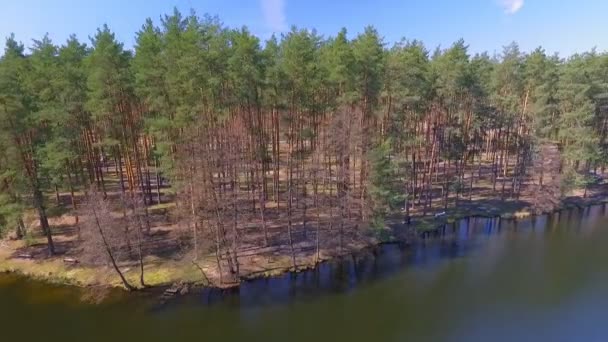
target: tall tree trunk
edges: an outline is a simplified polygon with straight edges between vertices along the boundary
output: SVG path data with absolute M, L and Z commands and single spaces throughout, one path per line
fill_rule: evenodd
M 292 262 L 294 270 L 296 269 L 296 259 L 294 246 L 293 242 L 292 225 L 292 217 L 293 195 L 293 140 L 291 136 L 293 135 L 293 127 L 292 125 L 289 141 L 288 171 L 288 198 L 287 202 L 288 210 L 288 224 L 287 226 L 289 243 L 291 252 Z
M 157 198 L 157 204 L 161 204 L 162 203 L 161 198 L 161 189 L 162 183 L 161 185 L 160 167 L 160 163 L 158 160 L 158 158 L 156 158 L 155 161 L 155 172 L 156 178 Z
M 53 256 L 55 253 L 55 248 L 50 227 L 48 221 L 47 212 L 46 214 L 46 209 L 43 203 L 43 196 L 41 191 L 37 187 L 34 191 L 34 205 L 38 213 L 41 228 L 47 239 L 48 251 L 49 256 Z

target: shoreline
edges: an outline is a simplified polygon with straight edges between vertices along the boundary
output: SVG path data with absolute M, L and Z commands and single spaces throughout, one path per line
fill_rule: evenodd
M 301 264 L 294 270 L 292 266 L 280 266 L 270 269 L 252 272 L 241 276 L 241 282 L 218 284 L 205 282 L 200 272 L 190 260 L 168 261 L 151 265 L 146 265 L 146 287 L 138 288 L 138 291 L 159 291 L 173 289 L 178 293 L 184 289 L 208 287 L 222 290 L 239 287 L 242 282 L 259 279 L 275 277 L 288 273 L 298 273 L 314 269 L 320 264 L 359 253 L 367 249 L 373 249 L 387 244 L 406 243 L 411 239 L 424 238 L 430 234 L 437 233 L 447 224 L 470 218 L 497 218 L 507 220 L 519 220 L 546 215 L 577 208 L 585 208 L 608 203 L 608 194 L 603 194 L 592 198 L 572 197 L 564 199 L 557 207 L 550 211 L 536 213 L 528 208 L 517 211 L 501 210 L 488 212 L 469 210 L 465 214 L 445 215 L 441 217 L 417 218 L 408 225 L 394 222 L 387 226 L 396 225 L 406 226 L 408 238 L 397 238 L 393 236 L 346 249 L 343 253 L 322 257 L 317 261 L 306 262 Z M 89 289 L 119 289 L 127 292 L 119 281 L 113 270 L 106 266 L 68 265 L 64 263 L 63 259 L 41 260 L 21 259 L 10 256 L 15 250 L 7 249 L 6 242 L 0 240 L 0 274 L 11 274 L 40 282 L 56 285 Z M 127 272 L 133 267 L 127 266 L 123 270 Z M 393 231 L 400 228 L 388 228 Z M 131 277 L 137 276 L 130 272 Z

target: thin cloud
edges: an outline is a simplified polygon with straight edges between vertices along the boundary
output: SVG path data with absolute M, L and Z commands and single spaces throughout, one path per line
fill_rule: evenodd
M 502 7 L 506 14 L 512 15 L 519 11 L 524 5 L 524 0 L 500 0 L 500 6 Z
M 287 29 L 287 24 L 285 10 L 286 4 L 286 0 L 261 0 L 261 7 L 265 22 L 266 26 L 273 31 L 277 32 L 286 31 Z

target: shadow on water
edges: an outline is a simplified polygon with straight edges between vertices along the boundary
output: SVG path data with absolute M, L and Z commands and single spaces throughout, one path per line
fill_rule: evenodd
M 238 288 L 224 290 L 218 289 L 203 289 L 154 307 L 152 311 L 160 312 L 185 305 L 222 306 L 237 308 L 254 308 L 285 305 L 292 303 L 313 300 L 330 294 L 347 294 L 378 281 L 395 276 L 405 269 L 425 269 L 446 261 L 473 255 L 481 248 L 487 248 L 489 243 L 498 237 L 537 236 L 542 239 L 546 234 L 554 234 L 573 229 L 578 233 L 585 234 L 586 230 L 594 229 L 596 222 L 604 218 L 608 213 L 605 204 L 591 207 L 571 209 L 521 220 L 474 217 L 464 219 L 440 228 L 435 236 L 430 238 L 422 238 L 412 243 L 390 243 L 350 256 L 320 264 L 317 268 L 297 273 L 287 273 L 277 277 L 256 279 L 246 281 Z

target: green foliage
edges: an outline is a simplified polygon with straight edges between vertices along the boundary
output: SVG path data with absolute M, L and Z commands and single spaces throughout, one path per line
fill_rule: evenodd
M 37 242 L 32 232 L 28 231 L 24 236 L 23 238 L 23 242 L 25 246 L 29 247 L 34 246 Z
M 602 178 L 592 173 L 578 171 L 572 167 L 568 167 L 563 173 L 562 178 L 561 189 L 562 193 L 566 194 L 573 190 L 578 189 L 585 189 L 593 185 L 601 184 Z
M 321 46 L 320 53 L 320 66 L 325 75 L 325 86 L 329 88 L 333 96 L 329 99 L 331 106 L 335 109 L 338 105 L 351 104 L 356 100 L 354 67 L 355 59 L 352 44 L 347 37 L 347 31 L 343 27 L 336 37 L 330 39 Z
M 574 56 L 563 70 L 562 77 L 563 81 L 558 91 L 558 95 L 560 100 L 560 128 L 558 136 L 563 143 L 564 153 L 567 159 L 573 161 L 589 161 L 594 163 L 600 160 L 600 136 L 596 134 L 594 125 L 595 105 L 592 96 L 592 86 L 588 81 L 588 62 L 593 56 L 586 56 Z
M 3 192 L 0 196 L 0 237 L 4 236 L 10 231 L 14 230 L 19 223 L 19 219 L 22 217 L 24 209 L 23 205 L 7 194 Z
M 48 177 L 44 177 L 47 170 L 41 167 L 41 153 L 47 141 L 51 138 L 52 124 L 57 113 L 56 99 L 58 95 L 51 82 L 57 73 L 57 49 L 46 35 L 41 41 L 34 41 L 31 56 L 25 57 L 23 46 L 12 37 L 7 38 L 4 56 L 0 60 L 0 146 L 1 150 L 0 155 L 0 191 L 3 195 L 2 204 L 3 210 L 2 219 L 5 225 L 14 225 L 22 212 L 21 197 L 31 196 L 38 207 L 43 206 L 41 193 L 47 185 L 45 181 Z
M 396 96 L 397 104 L 397 109 L 401 106 L 411 107 L 421 103 L 427 97 L 430 88 L 429 79 L 429 64 L 428 53 L 422 42 L 414 40 L 415 41 L 402 41 L 394 46 L 388 53 L 385 86 L 390 88 Z
M 376 104 L 382 86 L 385 64 L 385 59 L 384 44 L 378 32 L 374 27 L 369 26 L 352 42 L 352 48 L 354 59 L 355 83 L 359 99 L 362 103 L 362 108 L 365 115 L 369 115 L 373 110 Z
M 522 113 L 523 109 L 525 94 L 524 81 L 523 56 L 516 42 L 504 47 L 500 62 L 494 69 L 492 84 L 493 93 L 492 95 L 493 101 L 498 109 L 502 111 L 506 122 L 511 122 L 516 120 L 516 115 Z
M 453 101 L 460 97 L 462 97 L 469 85 L 470 79 L 469 57 L 467 52 L 468 46 L 465 45 L 464 40 L 459 40 L 450 48 L 434 58 L 432 62 L 433 79 L 435 83 L 434 91 L 444 104 L 454 110 L 454 105 Z
M 103 139 L 109 139 L 120 140 L 125 138 L 123 128 L 126 123 L 121 117 L 127 109 L 125 103 L 131 95 L 132 83 L 130 64 L 131 54 L 123 49 L 123 44 L 118 42 L 108 26 L 104 25 L 91 40 L 93 48 L 92 52 L 88 55 L 85 61 L 88 72 L 87 84 L 88 94 L 86 108 L 92 115 L 99 128 L 103 133 Z
M 397 208 L 404 200 L 403 196 L 396 183 L 398 174 L 396 166 L 394 162 L 391 158 L 391 141 L 388 139 L 379 144 L 369 152 L 369 159 L 371 167 L 369 193 L 372 199 L 373 225 L 379 227 L 385 216 Z
M 319 42 L 319 38 L 315 32 L 311 32 L 307 30 L 299 30 L 294 27 L 291 31 L 286 34 L 281 43 L 281 56 L 280 61 L 287 83 L 287 88 L 289 92 L 288 98 L 292 105 L 298 103 L 302 105 L 304 110 L 313 108 L 314 93 L 313 83 L 315 76 L 318 71 L 317 54 Z
M 466 184 L 459 178 L 455 177 L 453 177 L 449 183 L 450 191 L 455 192 L 461 192 L 466 188 Z

